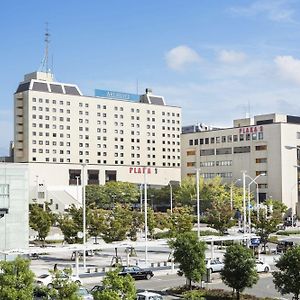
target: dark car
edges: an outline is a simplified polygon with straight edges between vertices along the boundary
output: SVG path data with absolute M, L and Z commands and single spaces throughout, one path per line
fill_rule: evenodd
M 132 276 L 135 279 L 147 279 L 147 280 L 151 279 L 154 275 L 152 271 L 150 270 L 141 269 L 140 267 L 136 266 L 132 266 L 126 267 L 128 266 L 124 266 L 121 268 L 121 272 L 120 270 L 119 275 L 124 276 L 128 274 Z
M 100 292 L 104 290 L 104 287 L 101 285 L 95 285 L 90 291 L 92 294 L 96 292 Z
M 281 253 L 281 252 L 285 253 L 286 251 L 294 246 L 294 242 L 292 241 L 287 241 L 283 240 L 285 241 L 279 241 L 276 247 L 276 251 Z

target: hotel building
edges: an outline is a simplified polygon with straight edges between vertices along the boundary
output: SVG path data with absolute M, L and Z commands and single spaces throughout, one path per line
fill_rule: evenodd
M 300 117 L 273 113 L 275 114 L 260 115 L 249 118 L 234 120 L 232 128 L 225 128 L 221 129 L 208 127 L 203 129 L 203 127 L 184 127 L 181 142 L 182 179 L 186 176 L 194 176 L 196 172 L 196 168 L 200 168 L 200 175 L 207 179 L 217 176 L 223 177 L 224 182 L 233 183 L 242 178 L 242 171 L 246 171 L 249 176 L 253 179 L 257 178 L 250 187 L 255 196 L 261 202 L 269 198 L 280 200 L 294 213 L 300 213 L 299 206 L 299 193 L 300 189 L 299 180 L 300 176 L 298 167 L 300 156 Z M 248 189 L 249 179 L 247 176 L 246 188 Z M 257 182 L 258 193 L 254 192 Z
M 164 97 L 151 94 L 151 90 L 147 89 L 145 94 L 140 96 L 110 91 L 96 90 L 95 96 L 84 96 L 77 85 L 58 82 L 54 81 L 52 73 L 35 72 L 24 76 L 24 81 L 20 83 L 14 96 L 14 113 L 15 117 L 14 136 L 14 163 L 28 163 L 30 188 L 32 198 L 39 198 L 40 191 L 52 191 L 52 195 L 63 192 L 74 198 L 78 198 L 78 187 L 84 178 L 86 184 L 104 184 L 109 180 L 126 181 L 139 184 L 146 182 L 151 185 L 166 185 L 171 181 L 180 181 L 181 166 L 180 155 L 181 107 L 166 105 Z

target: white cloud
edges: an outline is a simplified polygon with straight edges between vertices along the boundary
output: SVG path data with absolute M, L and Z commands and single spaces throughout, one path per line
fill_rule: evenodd
M 219 62 L 220 61 L 224 63 L 238 63 L 243 62 L 246 58 L 246 54 L 242 52 L 239 52 L 231 50 L 221 50 L 218 55 Z
M 238 15 L 245 16 L 255 16 L 259 14 L 266 14 L 267 18 L 273 21 L 280 22 L 291 22 L 295 20 L 293 20 L 294 10 L 290 6 L 291 0 L 259 0 L 252 3 L 248 6 L 231 7 L 230 11 Z
M 293 58 L 295 57 L 289 56 L 277 56 L 274 60 L 275 63 L 279 71 L 279 74 L 284 78 L 300 84 L 300 60 Z
M 180 45 L 180 46 L 174 48 L 167 52 L 165 57 L 168 67 L 174 70 L 182 70 L 188 66 L 192 64 L 198 64 L 201 60 L 201 59 L 197 52 L 189 47 L 184 45 Z

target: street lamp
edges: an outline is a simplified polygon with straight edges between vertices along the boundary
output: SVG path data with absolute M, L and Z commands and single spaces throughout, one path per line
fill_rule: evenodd
M 170 212 L 172 215 L 173 207 L 173 201 L 172 190 L 172 186 L 170 182 L 169 181 L 170 191 Z
M 85 251 L 86 245 L 86 203 L 85 186 L 85 168 L 86 164 L 82 164 L 82 172 L 83 170 L 82 177 L 82 198 L 83 216 L 83 244 L 84 248 L 83 255 L 83 265 L 84 271 L 86 268 L 86 249 Z
M 243 188 L 243 231 L 245 235 L 246 232 L 246 186 L 245 188 L 246 180 L 246 170 L 242 170 L 244 171 L 240 171 L 242 172 Z
M 292 192 L 296 185 L 297 187 L 298 185 L 298 177 L 297 175 L 297 180 L 296 182 L 293 186 L 291 190 L 291 216 L 292 226 L 293 224 L 293 213 L 294 209 L 292 208 L 294 208 L 292 196 Z M 284 147 L 288 150 L 297 149 L 295 150 L 300 150 L 300 146 L 293 146 L 287 145 Z M 297 197 L 298 199 L 299 191 L 299 187 L 297 190 Z M 293 166 L 296 167 L 297 169 L 300 168 L 300 166 L 296 165 L 297 166 Z M 298 158 L 298 155 L 297 156 Z
M 248 217 L 249 231 L 251 234 L 251 217 L 250 200 L 250 187 L 252 183 L 255 183 L 256 185 L 256 192 L 257 214 L 257 219 L 259 219 L 259 198 L 258 187 L 258 183 L 256 181 L 259 177 L 263 176 L 267 176 L 266 175 L 265 173 L 258 174 L 254 179 L 249 176 L 250 175 L 246 175 L 251 181 L 248 185 Z
M 231 210 L 233 210 L 233 187 L 237 182 L 241 181 L 241 179 L 237 179 L 234 183 L 231 184 L 230 189 L 230 202 Z
M 147 234 L 148 230 L 147 217 L 147 181 L 146 174 L 147 170 L 148 169 L 144 168 L 144 209 L 145 227 L 145 264 L 147 267 L 148 263 L 148 245 Z
M 198 167 L 196 170 L 196 188 L 197 204 L 197 234 L 199 240 L 200 238 L 200 205 L 199 188 L 199 173 L 200 169 Z
M 143 184 L 140 184 L 140 211 L 142 214 L 143 210 L 143 193 L 142 195 L 143 188 Z

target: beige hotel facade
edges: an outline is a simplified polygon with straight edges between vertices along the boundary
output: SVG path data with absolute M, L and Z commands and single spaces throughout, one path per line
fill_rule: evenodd
M 215 128 L 208 128 L 198 131 L 190 127 L 183 131 L 181 139 L 182 177 L 189 176 L 194 176 L 196 172 L 196 168 L 200 168 L 200 175 L 207 179 L 219 176 L 227 183 L 235 183 L 241 186 L 242 170 L 254 180 L 259 174 L 266 174 L 257 178 L 258 193 L 259 201 L 262 202 L 266 199 L 271 198 L 282 201 L 288 208 L 299 215 L 298 201 L 299 193 L 299 166 L 300 151 L 297 147 L 300 147 L 300 117 L 273 113 L 275 114 L 260 115 L 249 118 L 239 119 L 233 121 L 233 127 L 221 129 Z M 254 182 L 250 187 L 256 198 L 256 185 Z M 246 188 L 248 190 L 248 185 L 251 180 L 247 177 Z
M 35 72 L 25 75 L 24 81 L 20 83 L 14 96 L 14 162 L 27 164 L 29 171 L 29 181 L 32 198 L 45 198 L 45 190 L 61 198 L 63 192 L 69 198 L 81 198 L 78 188 L 84 178 L 86 184 L 103 184 L 111 180 L 124 181 L 141 184 L 145 181 L 151 185 L 167 185 L 171 182 L 181 180 L 180 142 L 181 126 L 181 107 L 166 105 L 164 97 L 155 95 L 148 89 L 144 95 L 134 97 L 130 94 L 101 90 L 100 96 L 84 96 L 77 85 L 58 82 L 54 81 L 52 73 Z

